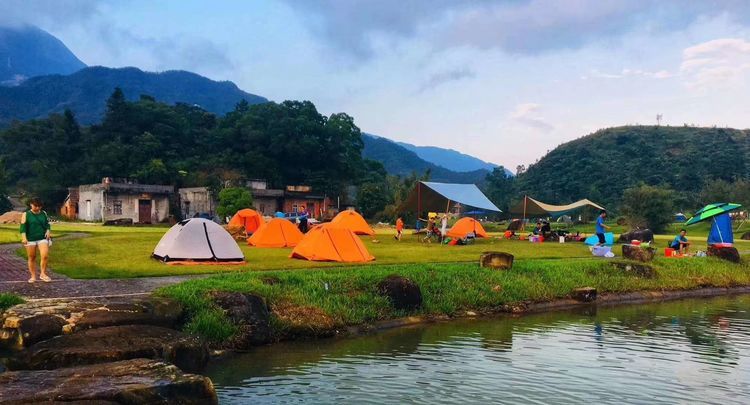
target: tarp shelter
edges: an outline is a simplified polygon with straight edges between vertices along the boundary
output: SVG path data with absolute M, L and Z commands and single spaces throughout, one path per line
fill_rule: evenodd
M 485 211 L 496 212 L 501 212 L 479 189 L 475 184 L 462 184 L 446 183 L 426 182 L 420 181 L 416 185 L 404 204 L 403 208 L 408 209 L 415 210 L 419 213 L 426 212 L 449 212 L 452 203 L 458 203 L 463 206 Z
M 731 218 L 727 212 L 719 215 L 712 217 L 712 225 L 708 237 L 708 245 L 725 244 L 733 244 L 733 234 Z
M 264 224 L 264 220 L 262 216 L 256 211 L 251 209 L 242 209 L 237 212 L 231 219 L 229 223 L 228 222 L 229 227 L 244 227 L 245 231 L 249 235 L 255 232 L 260 226 Z
M 341 212 L 332 219 L 331 224 L 335 224 L 335 226 L 348 229 L 359 235 L 374 235 L 375 233 L 369 225 L 361 215 L 355 211 L 351 210 L 346 210 Z
M 209 220 L 198 218 L 190 218 L 176 224 L 167 231 L 155 248 L 152 256 L 165 262 L 233 262 L 240 263 L 244 262 L 244 255 L 231 235 L 221 226 Z
M 265 248 L 295 247 L 305 235 L 295 225 L 288 220 L 279 218 L 273 218 L 268 222 L 261 226 L 248 240 L 248 245 Z
M 524 195 L 524 199 L 517 204 L 511 207 L 509 211 L 514 214 L 523 214 L 524 218 L 531 216 L 557 217 L 585 207 L 591 207 L 600 210 L 604 210 L 603 207 L 587 199 L 583 199 L 567 205 L 554 205 L 544 203 Z
M 376 258 L 369 253 L 362 241 L 355 233 L 348 229 L 329 224 L 313 228 L 309 231 L 294 249 L 289 257 L 294 258 L 316 261 L 355 262 L 364 262 L 371 261 Z
M 453 238 L 457 238 L 461 239 L 466 238 L 469 234 L 473 233 L 477 237 L 487 238 L 488 236 L 486 232 L 481 223 L 472 218 L 464 217 L 457 221 L 451 229 L 447 231 L 446 236 Z

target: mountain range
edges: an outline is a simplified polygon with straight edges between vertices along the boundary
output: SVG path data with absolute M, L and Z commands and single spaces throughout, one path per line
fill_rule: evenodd
M 60 113 L 68 109 L 74 112 L 78 121 L 83 124 L 97 124 L 103 116 L 107 99 L 118 86 L 129 100 L 135 100 L 144 94 L 163 102 L 192 104 L 219 115 L 229 112 L 243 99 L 252 104 L 268 102 L 266 98 L 243 91 L 230 81 L 215 81 L 191 72 L 177 70 L 156 73 L 143 71 L 135 67 L 113 68 L 98 66 L 88 67 L 80 60 L 56 37 L 36 27 L 0 27 L 0 128 L 8 126 L 15 120 L 26 120 L 46 117 L 52 113 Z M 385 138 L 364 134 L 364 157 L 380 161 L 389 173 L 399 175 L 420 174 L 430 169 L 432 181 L 444 181 L 481 183 L 495 165 L 450 149 L 393 142 Z

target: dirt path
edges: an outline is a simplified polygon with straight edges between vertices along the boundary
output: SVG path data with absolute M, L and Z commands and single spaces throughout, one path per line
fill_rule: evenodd
M 47 298 L 72 298 L 129 296 L 134 295 L 146 295 L 158 288 L 190 279 L 197 276 L 177 276 L 122 279 L 94 279 L 90 280 L 72 279 L 48 269 L 49 276 L 54 280 L 48 283 L 38 281 L 32 284 L 27 282 L 29 276 L 26 260 L 16 255 L 16 251 L 21 248 L 21 244 L 1 244 L 0 249 L 0 292 L 14 293 L 30 299 Z M 73 233 L 57 239 L 54 243 L 65 243 L 65 240 L 87 237 L 86 233 Z

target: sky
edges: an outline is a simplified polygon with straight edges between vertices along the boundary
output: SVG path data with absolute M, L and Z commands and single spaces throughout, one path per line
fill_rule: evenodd
M 558 145 L 606 127 L 634 124 L 655 124 L 657 113 L 662 115 L 662 125 L 690 125 L 750 128 L 750 0 L 465 0 L 275 0 L 178 1 L 0 0 L 0 25 L 34 24 L 60 38 L 85 64 L 115 67 L 132 66 L 151 71 L 186 69 L 216 80 L 230 80 L 246 91 L 275 100 L 312 100 L 322 113 L 348 112 L 363 131 L 405 142 L 451 148 L 515 170 L 518 165 L 529 165 Z

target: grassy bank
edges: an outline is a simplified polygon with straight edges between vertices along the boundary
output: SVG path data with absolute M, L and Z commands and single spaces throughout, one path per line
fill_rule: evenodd
M 564 298 L 576 287 L 588 286 L 595 287 L 601 292 L 622 292 L 652 290 L 681 290 L 709 286 L 726 287 L 750 284 L 750 266 L 746 263 L 736 265 L 710 258 L 678 259 L 657 259 L 651 264 L 657 271 L 656 277 L 648 279 L 618 270 L 609 260 L 589 258 L 568 259 L 530 259 L 517 261 L 513 269 L 508 271 L 496 271 L 479 268 L 476 263 L 438 264 L 410 264 L 323 269 L 293 272 L 273 271 L 221 275 L 190 281 L 162 289 L 158 293 L 182 301 L 193 317 L 186 329 L 221 342 L 234 332 L 234 328 L 205 296 L 208 292 L 217 290 L 253 293 L 264 297 L 271 306 L 274 331 L 279 336 L 302 333 L 314 334 L 341 327 L 364 324 L 411 315 L 456 315 L 468 310 L 480 312 L 498 310 L 505 306 L 531 301 L 536 302 Z M 410 278 L 420 286 L 424 301 L 421 309 L 412 314 L 394 310 L 387 299 L 377 295 L 376 284 L 390 273 Z
M 14 294 L 6 293 L 0 293 L 0 312 L 4 311 L 4 310 L 13 306 L 25 302 L 22 298 Z

